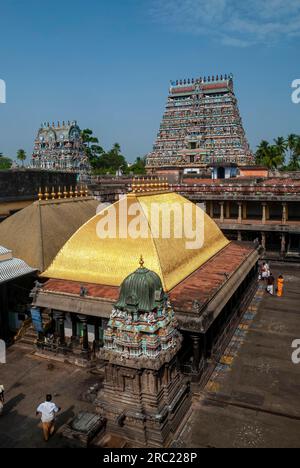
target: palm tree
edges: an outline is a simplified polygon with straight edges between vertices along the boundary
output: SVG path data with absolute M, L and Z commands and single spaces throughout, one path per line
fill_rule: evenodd
M 24 167 L 24 161 L 26 160 L 27 156 L 25 150 L 21 149 L 20 148 L 17 152 L 17 159 L 22 162 L 22 167 Z
M 276 145 L 273 145 L 268 148 L 262 163 L 270 169 L 277 169 L 281 167 L 284 163 L 285 158 L 281 151 Z
M 294 134 L 290 134 L 287 139 L 287 146 L 291 153 L 293 151 L 298 138 L 299 138 L 298 136 Z
M 300 136 L 292 135 L 291 134 L 291 139 L 290 156 L 290 160 L 289 164 L 288 169 L 292 171 L 296 171 L 300 169 Z
M 262 141 L 258 147 L 256 153 L 256 163 L 259 164 L 263 164 L 263 161 L 266 156 L 268 153 L 270 146 L 268 141 L 264 140 L 262 140 Z
M 274 140 L 275 144 L 281 152 L 284 155 L 287 148 L 288 144 L 284 137 L 278 137 L 278 138 Z

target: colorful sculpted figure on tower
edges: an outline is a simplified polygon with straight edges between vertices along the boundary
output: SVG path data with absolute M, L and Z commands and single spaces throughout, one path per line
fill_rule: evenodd
M 32 167 L 42 169 L 65 171 L 71 171 L 81 173 L 88 173 L 90 170 L 90 165 L 85 152 L 85 148 L 81 136 L 81 132 L 79 127 L 76 122 L 64 122 L 50 125 L 49 123 L 42 124 L 35 141 L 34 150 L 32 156 Z

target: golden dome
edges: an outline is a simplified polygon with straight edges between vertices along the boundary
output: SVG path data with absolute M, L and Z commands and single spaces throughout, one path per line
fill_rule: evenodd
M 169 291 L 225 247 L 229 242 L 224 236 L 214 221 L 196 205 L 176 193 L 146 194 L 134 193 L 115 203 L 98 214 L 81 227 L 70 239 L 60 251 L 48 269 L 43 273 L 44 277 L 115 286 L 119 286 L 127 276 L 136 270 L 141 253 L 145 262 L 145 267 L 155 272 L 160 276 L 165 291 Z M 162 234 L 163 230 L 163 224 L 171 207 L 175 207 L 183 213 L 191 213 L 186 215 L 191 222 L 190 228 L 195 232 L 196 222 L 196 216 L 204 221 L 204 240 L 203 245 L 192 249 L 187 248 L 188 243 L 192 241 L 190 233 L 184 233 L 180 239 L 177 232 L 178 223 L 174 223 L 175 215 L 171 213 L 171 229 L 169 238 Z M 99 230 L 99 224 L 116 216 L 117 226 L 122 225 L 122 209 L 127 202 L 129 215 L 123 228 L 117 229 L 115 238 L 100 238 L 98 234 Z M 135 239 L 124 235 L 124 229 L 132 228 L 137 221 L 139 215 L 140 224 L 144 227 L 143 236 Z M 162 214 L 155 219 L 151 215 L 153 206 L 159 207 Z

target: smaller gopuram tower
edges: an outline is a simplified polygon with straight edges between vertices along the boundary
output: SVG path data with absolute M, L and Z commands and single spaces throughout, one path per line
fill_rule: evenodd
M 132 443 L 134 447 L 166 447 L 172 440 L 174 435 L 190 406 L 190 388 L 180 371 L 177 357 L 182 341 L 168 296 L 164 293 L 160 276 L 144 267 L 143 259 L 141 257 L 140 268 L 126 278 L 122 284 L 119 298 L 112 312 L 108 326 L 104 336 L 104 346 L 100 356 L 106 361 L 104 387 L 99 393 L 96 402 L 98 412 L 107 419 L 107 432 L 121 437 Z

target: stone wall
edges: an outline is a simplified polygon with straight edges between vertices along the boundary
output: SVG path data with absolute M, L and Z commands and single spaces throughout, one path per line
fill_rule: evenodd
M 0 171 L 0 202 L 10 201 L 14 200 L 37 199 L 37 195 L 41 186 L 43 190 L 46 186 L 51 191 L 53 185 L 57 189 L 60 185 L 62 189 L 65 186 L 69 187 L 71 186 L 75 186 L 77 182 L 77 174 L 73 173 L 56 172 L 35 170 L 17 169 L 16 170 Z

